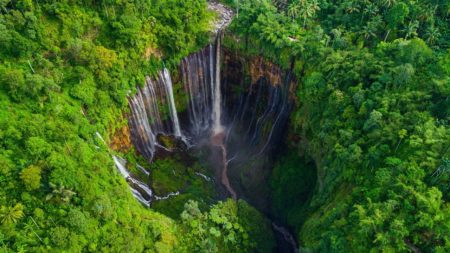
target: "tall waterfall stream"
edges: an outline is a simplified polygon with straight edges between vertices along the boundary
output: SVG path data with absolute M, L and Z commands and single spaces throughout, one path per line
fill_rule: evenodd
M 234 170 L 248 165 L 250 161 L 254 161 L 271 154 L 276 143 L 282 138 L 293 102 L 289 97 L 289 91 L 293 82 L 290 73 L 283 73 L 278 69 L 274 69 L 272 74 L 278 78 L 279 83 L 274 83 L 266 78 L 260 78 L 256 83 L 248 85 L 247 89 L 233 95 L 230 86 L 221 75 L 222 54 L 221 41 L 222 32 L 218 26 L 216 42 L 199 51 L 184 58 L 180 65 L 180 75 L 187 101 L 187 109 L 185 113 L 185 121 L 180 121 L 175 102 L 172 80 L 168 70 L 164 68 L 155 78 L 147 77 L 144 87 L 138 87 L 135 95 L 129 97 L 129 105 L 131 113 L 129 121 L 132 142 L 137 151 L 150 163 L 154 160 L 158 150 L 172 151 L 157 140 L 159 135 L 169 136 L 185 143 L 188 148 L 206 144 L 212 148 L 218 149 L 221 157 L 216 161 L 216 166 L 221 170 L 220 181 L 229 196 L 236 200 L 240 198 L 247 198 L 246 194 L 241 190 L 233 188 L 238 185 L 229 178 L 230 165 Z M 129 183 L 132 192 L 136 199 L 148 207 L 152 201 L 168 199 L 181 193 L 175 191 L 163 197 L 156 196 L 148 185 L 137 179 L 127 170 L 126 165 L 127 161 L 114 155 L 114 161 L 119 172 Z M 272 226 L 274 231 L 283 242 L 283 250 L 297 252 L 297 245 L 294 238 L 287 229 L 273 222 Z M 207 176 L 199 174 L 207 180 Z

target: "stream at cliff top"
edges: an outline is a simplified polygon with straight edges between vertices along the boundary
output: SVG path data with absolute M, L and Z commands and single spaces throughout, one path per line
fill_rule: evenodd
M 147 77 L 144 87 L 138 87 L 135 95 L 129 98 L 130 115 L 129 124 L 132 142 L 137 152 L 151 164 L 159 152 L 177 152 L 160 141 L 157 136 L 167 136 L 184 145 L 188 151 L 192 149 L 209 149 L 213 155 L 208 159 L 216 172 L 216 187 L 221 188 L 222 198 L 230 197 L 235 200 L 242 198 L 267 215 L 270 209 L 267 193 L 267 176 L 272 167 L 278 144 L 283 140 L 293 101 L 288 92 L 295 86 L 291 73 L 285 73 L 275 65 L 267 66 L 261 61 L 259 66 L 253 66 L 255 71 L 267 72 L 269 76 L 260 74 L 256 80 L 245 81 L 242 66 L 233 66 L 229 53 L 224 60 L 222 54 L 221 39 L 222 35 L 221 28 L 230 22 L 231 18 L 222 22 L 218 29 L 215 43 L 183 59 L 179 67 L 180 78 L 185 93 L 187 109 L 181 113 L 177 111 L 172 80 L 168 70 L 164 68 L 155 78 Z M 156 196 L 149 186 L 136 178 L 126 169 L 127 161 L 115 156 L 114 161 L 118 170 L 129 183 L 133 196 L 147 207 L 154 201 L 163 200 L 179 195 L 180 191 L 172 192 L 163 197 Z M 288 230 L 273 220 L 272 227 L 277 239 L 279 252 L 297 252 L 297 243 Z M 197 172 L 195 172 L 206 180 L 210 178 Z M 144 174 L 148 177 L 149 173 L 144 170 Z M 246 179 L 252 183 L 246 184 Z

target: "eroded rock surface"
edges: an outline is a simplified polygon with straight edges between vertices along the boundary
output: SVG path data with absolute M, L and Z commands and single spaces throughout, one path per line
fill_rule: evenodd
M 215 33 L 229 25 L 231 22 L 234 14 L 233 11 L 224 5 L 220 3 L 214 1 L 210 1 L 209 3 L 208 1 L 208 9 L 214 11 L 218 13 L 218 18 L 214 20 L 212 25 L 213 29 L 212 31 Z

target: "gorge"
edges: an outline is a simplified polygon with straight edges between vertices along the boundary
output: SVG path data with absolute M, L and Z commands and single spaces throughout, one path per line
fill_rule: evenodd
M 0 5 L 0 253 L 44 252 L 215 253 L 289 252 L 316 253 L 405 252 L 450 253 L 450 37 L 448 1 L 276 0 L 1 0 Z
M 221 40 L 224 35 L 222 31 L 228 23 L 221 19 L 214 42 L 203 49 L 182 59 L 179 69 L 179 77 L 171 77 L 166 67 L 153 78 L 147 77 L 143 87 L 138 86 L 136 95 L 130 96 L 128 100 L 130 109 L 129 124 L 132 142 L 137 151 L 151 163 L 161 151 L 175 153 L 180 147 L 169 147 L 158 141 L 158 136 L 172 139 L 176 143 L 181 143 L 186 152 L 195 149 L 208 149 L 212 156 L 207 159 L 215 172 L 217 182 L 221 183 L 215 187 L 223 188 L 220 199 L 230 197 L 234 200 L 242 198 L 258 206 L 262 212 L 270 213 L 270 198 L 267 194 L 251 192 L 255 190 L 240 184 L 239 174 L 247 166 L 252 166 L 252 175 L 267 174 L 273 166 L 274 159 L 263 159 L 270 163 L 263 166 L 253 162 L 264 157 L 273 157 L 279 143 L 283 141 L 284 134 L 293 104 L 293 93 L 296 84 L 291 73 L 282 71 L 278 66 L 256 59 L 250 64 L 243 58 L 233 59 L 231 52 L 221 47 Z M 149 206 L 154 200 L 165 200 L 182 192 L 170 193 L 165 197 L 157 197 L 148 186 L 132 176 L 125 167 L 126 161 L 114 156 L 116 166 L 129 183 L 134 196 L 143 204 Z M 297 252 L 297 245 L 294 238 L 287 229 L 273 222 L 273 229 L 278 235 L 283 252 Z M 180 80 L 184 89 L 187 107 L 186 111 L 178 111 L 174 101 L 173 79 Z M 250 175 L 246 178 L 254 184 L 268 185 L 267 176 L 259 178 Z M 220 4 L 214 3 L 209 7 L 231 12 Z M 230 181 L 228 173 L 229 168 L 234 171 L 233 181 Z M 244 65 L 251 65 L 250 73 L 245 73 Z M 233 187 L 239 188 L 238 193 Z M 227 13 L 226 18 L 232 15 Z M 221 56 L 226 51 L 225 57 Z

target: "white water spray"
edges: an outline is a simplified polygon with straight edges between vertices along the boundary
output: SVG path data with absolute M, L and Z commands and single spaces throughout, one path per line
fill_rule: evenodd
M 169 103 L 170 115 L 172 120 L 174 135 L 181 138 L 182 134 L 181 133 L 179 121 L 175 104 L 174 99 L 173 90 L 173 86 L 171 78 L 169 73 L 167 69 L 165 67 L 162 72 L 162 77 L 161 79 L 163 83 L 166 90 L 166 94 L 168 97 Z
M 157 134 L 172 135 L 185 140 L 182 135 L 176 107 L 173 92 L 173 84 L 168 70 L 165 68 L 159 72 L 157 78 L 154 79 L 147 77 L 145 86 L 137 89 L 137 94 L 129 99 L 129 103 L 132 114 L 130 118 L 130 128 L 132 135 L 132 141 L 136 148 L 147 160 L 151 161 L 156 150 L 155 147 L 161 147 L 157 142 Z M 166 122 L 164 119 L 164 114 L 161 105 L 162 101 L 169 109 L 169 115 L 170 119 Z
M 214 135 L 216 135 L 223 132 L 223 126 L 221 122 L 221 113 L 222 115 L 221 108 L 222 110 L 221 105 L 222 101 L 221 96 L 221 90 L 220 86 L 221 80 L 220 74 L 221 68 L 220 70 L 221 59 L 220 55 L 221 45 L 220 41 L 221 37 L 221 33 L 220 29 L 217 36 L 216 45 L 216 59 L 215 74 L 214 97 L 214 102 L 213 111 L 214 115 L 213 120 L 213 131 Z
M 113 159 L 116 167 L 120 173 L 127 181 L 131 182 L 132 186 L 130 186 L 133 196 L 137 199 L 143 204 L 150 207 L 151 199 L 153 197 L 153 193 L 152 191 L 148 186 L 148 185 L 132 177 L 129 172 L 126 168 L 126 163 L 128 162 L 124 159 L 113 155 Z M 145 193 L 148 197 L 146 199 L 143 194 L 141 192 Z

